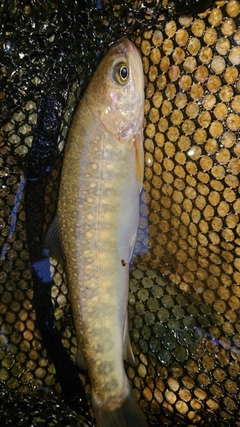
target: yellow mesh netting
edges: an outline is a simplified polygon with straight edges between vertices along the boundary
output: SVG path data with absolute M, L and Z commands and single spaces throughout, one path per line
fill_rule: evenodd
M 32 420 L 32 425 L 70 425 L 92 425 L 78 415 L 63 406 L 59 411 L 49 399 L 61 399 L 61 389 L 53 363 L 47 354 L 37 324 L 33 301 L 33 287 L 26 233 L 25 196 L 27 154 L 32 144 L 38 113 L 38 105 L 50 84 L 57 84 L 61 75 L 67 83 L 62 90 L 60 126 L 58 141 L 59 152 L 63 148 L 68 127 L 80 96 L 80 90 L 91 74 L 108 43 L 115 40 L 124 32 L 133 40 L 141 52 L 146 82 L 145 121 L 145 177 L 141 205 L 141 216 L 136 250 L 148 246 L 149 252 L 135 256 L 130 279 L 129 312 L 130 335 L 137 362 L 136 368 L 125 366 L 135 395 L 152 425 L 217 426 L 240 425 L 239 403 L 240 331 L 240 257 L 239 240 L 240 106 L 240 3 L 236 0 L 214 2 L 207 10 L 193 16 L 178 15 L 171 2 L 83 2 L 80 8 L 76 2 L 43 2 L 9 1 L 1 7 L 2 27 L 1 40 L 3 53 L 0 60 L 2 120 L 0 143 L 0 246 L 1 250 L 0 269 L 0 371 L 2 415 L 2 425 L 25 425 L 22 420 Z M 51 293 L 56 327 L 60 332 L 63 345 L 73 360 L 76 352 L 76 343 L 65 277 L 61 264 L 51 266 L 55 276 Z M 44 211 L 47 227 L 55 210 L 60 167 L 56 167 L 46 192 Z M 90 386 L 84 375 L 79 374 L 89 398 Z M 40 396 L 41 400 L 30 400 L 31 395 Z

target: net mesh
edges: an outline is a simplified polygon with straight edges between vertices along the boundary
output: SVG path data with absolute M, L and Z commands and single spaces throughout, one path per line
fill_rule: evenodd
M 36 136 L 37 122 L 43 111 L 38 109 L 43 99 L 58 102 L 57 154 L 60 158 L 74 110 L 91 75 L 109 44 L 125 34 L 136 44 L 142 56 L 146 85 L 144 139 L 145 153 L 145 169 L 144 190 L 141 201 L 141 214 L 136 251 L 130 278 L 129 309 L 130 336 L 137 364 L 135 368 L 125 365 L 135 396 L 152 426 L 219 426 L 240 425 L 239 399 L 240 329 L 239 317 L 240 303 L 239 197 L 240 149 L 240 81 L 239 77 L 240 55 L 240 4 L 237 0 L 206 2 L 198 15 L 181 16 L 178 12 L 184 6 L 182 1 L 171 2 L 85 1 L 23 1 L 12 0 L 1 3 L 0 100 L 1 104 L 0 163 L 0 266 L 0 377 L 1 425 L 65 425 L 94 425 L 94 420 L 66 407 L 62 400 L 62 391 L 55 368 L 39 331 L 33 299 L 33 283 L 26 229 L 26 172 L 30 149 Z M 64 272 L 61 264 L 52 264 L 54 283 L 51 289 L 55 326 L 61 337 L 61 342 L 73 361 L 76 353 L 76 342 Z M 50 222 L 56 207 L 60 160 L 55 167 L 46 188 L 44 211 L 45 230 Z M 80 372 L 81 380 L 90 402 L 90 385 L 87 377 Z M 195 12 L 199 2 L 188 1 L 188 12 Z M 49 87 L 58 87 L 60 94 L 49 91 Z M 139 250 L 147 246 L 150 251 L 139 255 Z M 43 115 L 43 124 L 49 118 Z

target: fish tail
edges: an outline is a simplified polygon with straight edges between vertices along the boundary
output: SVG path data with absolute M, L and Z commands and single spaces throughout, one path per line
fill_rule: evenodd
M 97 427 L 149 427 L 142 412 L 132 395 L 131 393 L 129 396 L 127 396 L 122 405 L 116 409 L 111 411 L 111 410 L 103 408 L 97 405 L 93 402 L 93 408 L 97 424 Z

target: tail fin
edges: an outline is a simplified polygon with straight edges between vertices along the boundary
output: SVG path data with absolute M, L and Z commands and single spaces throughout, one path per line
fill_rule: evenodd
M 149 427 L 142 412 L 135 401 L 131 393 L 124 401 L 122 405 L 118 408 L 112 411 L 108 410 L 104 408 L 100 407 L 93 402 L 93 408 L 97 424 L 97 427 Z

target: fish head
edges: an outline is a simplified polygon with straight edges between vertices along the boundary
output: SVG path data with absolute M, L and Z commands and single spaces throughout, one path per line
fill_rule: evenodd
M 137 49 L 133 43 L 128 39 L 124 38 L 110 47 L 110 49 L 101 62 L 90 83 L 88 90 L 88 104 L 95 116 L 96 120 L 98 120 L 110 134 L 115 135 L 119 140 L 125 139 L 142 131 L 144 108 L 144 79 L 142 62 Z

